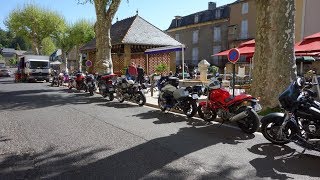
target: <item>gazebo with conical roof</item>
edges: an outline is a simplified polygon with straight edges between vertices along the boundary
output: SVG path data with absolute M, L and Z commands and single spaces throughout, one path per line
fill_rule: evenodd
M 136 63 L 137 65 L 141 65 L 144 69 L 148 69 L 150 74 L 155 71 L 155 66 L 161 63 L 167 64 L 170 68 L 170 70 L 175 71 L 175 54 L 171 52 L 167 52 L 155 54 L 150 54 L 148 58 L 148 64 L 147 62 L 147 58 L 144 53 L 147 49 L 160 47 L 171 46 L 181 46 L 182 44 L 171 37 L 161 30 L 145 20 L 138 15 L 119 21 L 113 24 L 111 28 L 111 34 L 113 69 L 115 73 L 124 73 L 124 68 L 128 66 L 132 62 Z M 87 54 L 87 59 L 92 60 L 96 59 L 96 40 L 94 39 L 80 48 L 80 51 Z

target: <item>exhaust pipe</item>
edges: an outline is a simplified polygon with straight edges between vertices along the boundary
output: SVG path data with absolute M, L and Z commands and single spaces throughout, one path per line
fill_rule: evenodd
M 244 111 L 234 116 L 229 119 L 231 122 L 242 120 L 242 119 L 247 117 L 249 114 L 247 110 Z

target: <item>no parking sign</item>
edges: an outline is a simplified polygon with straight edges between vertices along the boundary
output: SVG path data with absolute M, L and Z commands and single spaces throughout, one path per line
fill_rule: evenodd
M 236 48 L 234 48 L 230 50 L 228 54 L 228 59 L 231 63 L 235 64 L 239 59 L 240 57 L 240 53 L 238 49 Z
M 87 60 L 85 64 L 86 64 L 87 67 L 91 67 L 92 65 L 92 61 L 88 60 Z

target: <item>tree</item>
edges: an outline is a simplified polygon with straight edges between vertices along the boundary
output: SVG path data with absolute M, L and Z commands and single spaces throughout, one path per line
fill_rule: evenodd
M 26 39 L 21 36 L 17 35 L 15 35 L 11 32 L 0 29 L 0 41 L 1 47 L 12 48 L 14 48 L 18 50 L 29 50 L 30 48 L 30 43 L 26 41 Z
M 53 38 L 48 37 L 46 38 L 44 38 L 41 43 L 41 54 L 44 55 L 51 55 L 56 49 L 56 47 L 52 39 Z
M 121 2 L 121 0 L 84 0 L 83 3 L 88 3 L 86 2 L 94 3 L 95 7 L 96 15 L 97 20 L 95 24 L 96 42 L 96 49 L 97 49 L 95 62 L 93 62 L 93 65 L 92 70 L 95 72 L 102 72 L 113 73 L 112 60 L 111 55 L 111 51 L 112 45 L 111 47 L 110 29 L 112 25 L 112 21 L 116 12 L 117 12 L 119 6 Z M 81 2 L 81 0 L 78 1 Z
M 278 106 L 278 95 L 287 87 L 290 82 L 296 78 L 296 69 L 294 51 L 294 24 L 295 2 L 294 0 L 256 0 L 257 15 L 256 24 L 257 27 L 254 60 L 253 78 L 252 89 L 252 94 L 257 97 L 261 97 L 261 102 L 265 108 L 272 108 Z
M 161 74 L 168 70 L 168 66 L 166 64 L 162 63 L 159 64 L 156 66 L 155 67 L 156 74 L 157 73 Z
M 44 38 L 51 37 L 55 37 L 65 30 L 65 23 L 64 18 L 57 13 L 46 9 L 43 9 L 35 5 L 29 4 L 30 5 L 25 5 L 22 9 L 18 8 L 12 11 L 9 15 L 5 22 L 5 23 L 9 30 L 16 34 L 21 36 L 32 42 L 32 48 L 35 54 L 39 54 L 39 48 L 41 43 Z

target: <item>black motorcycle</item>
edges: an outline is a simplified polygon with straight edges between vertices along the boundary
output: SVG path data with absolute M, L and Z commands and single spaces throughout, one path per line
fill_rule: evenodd
M 112 79 L 115 76 L 112 74 L 108 74 L 110 75 L 103 75 L 102 77 L 100 74 L 97 78 L 98 88 L 99 86 L 99 92 L 104 98 L 109 97 L 109 100 L 112 101 L 114 100 L 114 96 L 115 90 Z
M 188 117 L 193 117 L 197 112 L 197 101 L 199 97 L 198 92 L 194 90 L 195 89 L 189 87 L 187 88 L 178 88 L 179 79 L 175 77 L 166 77 L 168 78 L 164 78 L 160 79 L 159 87 L 160 91 L 160 96 L 159 94 L 158 102 L 159 108 L 163 111 L 174 109 L 182 111 Z
M 305 84 L 303 78 L 297 78 L 297 80 L 290 85 L 278 98 L 281 106 L 285 111 L 284 113 L 272 113 L 262 118 L 261 123 L 262 123 L 261 130 L 262 133 L 266 139 L 275 144 L 281 145 L 293 142 L 303 147 L 303 148 L 318 151 L 320 151 L 320 103 L 314 99 L 317 95 L 316 93 L 309 89 L 313 84 Z
M 145 91 L 146 91 L 146 87 L 142 84 L 136 83 L 132 80 L 128 80 L 125 78 L 120 78 L 117 80 L 116 87 L 116 92 L 117 98 L 121 103 L 125 101 L 129 101 L 137 103 L 139 106 L 143 106 L 146 102 Z

